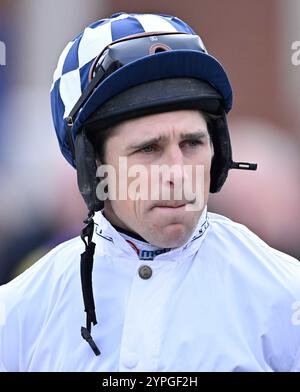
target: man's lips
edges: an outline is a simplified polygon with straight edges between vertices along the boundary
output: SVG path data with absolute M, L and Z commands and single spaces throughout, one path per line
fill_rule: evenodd
M 164 200 L 160 200 L 154 201 L 154 204 L 150 207 L 150 211 L 156 209 L 162 211 L 176 211 L 176 210 L 180 211 L 184 209 L 187 205 L 195 203 L 196 199 L 195 199 L 187 201 L 185 200 L 170 200 L 168 201 Z
M 179 205 L 179 203 L 171 204 L 170 203 L 166 204 L 158 204 L 153 206 L 152 208 L 168 209 L 173 210 L 179 209 L 185 207 L 187 203 L 182 203 L 182 201 Z

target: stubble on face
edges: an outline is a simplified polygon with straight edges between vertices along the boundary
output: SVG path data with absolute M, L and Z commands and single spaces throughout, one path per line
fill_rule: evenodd
M 138 234 L 151 244 L 161 247 L 180 247 L 189 239 L 195 229 L 200 216 L 207 203 L 210 183 L 210 167 L 213 153 L 206 122 L 200 112 L 193 110 L 182 110 L 151 115 L 129 120 L 119 124 L 112 129 L 112 136 L 107 139 L 105 153 L 105 163 L 114 166 L 117 176 L 116 180 L 117 187 L 120 180 L 119 157 L 125 157 L 127 161 L 127 170 L 134 165 L 142 165 L 146 168 L 148 175 L 148 187 L 149 191 L 147 200 L 133 200 L 129 197 L 125 200 L 106 200 L 104 204 L 104 216 L 113 224 Z M 174 187 L 176 176 L 178 183 L 190 182 L 191 189 L 195 190 L 197 181 L 195 169 L 197 165 L 202 167 L 202 205 L 192 211 L 187 211 L 187 206 L 193 206 L 193 204 L 183 196 L 180 200 L 174 200 Z M 187 165 L 192 168 L 192 175 L 188 176 L 184 175 L 184 170 L 177 172 L 168 179 L 159 179 L 159 184 L 153 182 L 150 174 L 152 165 L 166 165 L 170 167 L 175 164 L 181 167 Z M 169 200 L 161 200 L 161 190 L 159 200 L 151 200 L 151 189 L 158 185 L 162 188 L 168 188 L 170 195 Z M 133 178 L 128 177 L 128 186 L 132 185 Z

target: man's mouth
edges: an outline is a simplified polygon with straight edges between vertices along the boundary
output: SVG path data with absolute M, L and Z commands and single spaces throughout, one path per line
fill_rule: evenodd
M 180 203 L 164 203 L 155 205 L 151 208 L 158 208 L 164 210 L 179 210 L 184 208 L 185 207 L 187 203 L 182 203 L 182 202 Z

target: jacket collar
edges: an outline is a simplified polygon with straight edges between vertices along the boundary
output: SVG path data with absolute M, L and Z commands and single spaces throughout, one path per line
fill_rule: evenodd
M 136 252 L 132 247 L 119 233 L 105 217 L 102 212 L 103 210 L 96 213 L 94 217 L 95 227 L 93 237 L 93 241 L 96 245 L 96 254 L 103 254 L 111 257 L 114 256 L 129 257 L 138 260 L 140 260 Z M 160 254 L 155 257 L 155 260 L 160 260 L 164 259 L 173 260 L 196 253 L 206 235 L 209 224 L 207 213 L 207 208 L 206 206 L 200 217 L 197 225 L 193 233 L 185 244 L 180 247 L 172 249 L 165 253 Z

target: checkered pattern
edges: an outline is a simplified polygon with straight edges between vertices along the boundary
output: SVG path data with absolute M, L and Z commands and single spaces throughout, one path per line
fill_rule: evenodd
M 58 87 L 64 107 L 64 117 L 67 117 L 88 83 L 87 76 L 89 72 L 85 72 L 85 67 L 90 65 L 97 55 L 110 43 L 125 36 L 138 33 L 156 31 L 174 32 L 179 31 L 195 34 L 189 26 L 177 18 L 170 16 L 164 16 L 148 14 L 127 14 L 121 13 L 109 19 L 101 20 L 87 27 L 82 34 L 78 36 L 75 40 L 67 44 L 61 55 L 56 69 L 54 73 L 53 84 L 51 90 Z
M 145 32 L 157 31 L 164 32 L 182 32 L 195 35 L 195 33 L 186 23 L 176 17 L 166 15 L 144 14 L 134 14 L 121 13 L 113 15 L 109 18 L 97 21 L 89 26 L 79 35 L 72 41 L 67 44 L 59 59 L 57 67 L 54 73 L 53 82 L 51 89 L 51 103 L 53 120 L 60 146 L 63 154 L 68 161 L 74 166 L 74 163 L 66 141 L 65 126 L 65 120 L 81 95 L 88 85 L 88 76 L 90 68 L 94 60 L 101 51 L 109 44 L 114 41 L 129 35 Z M 203 44 L 203 49 L 206 50 Z

